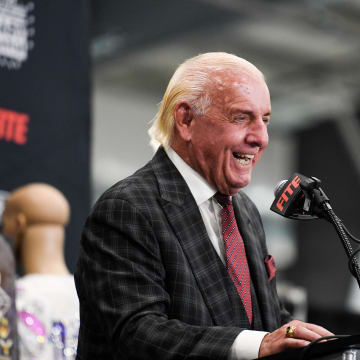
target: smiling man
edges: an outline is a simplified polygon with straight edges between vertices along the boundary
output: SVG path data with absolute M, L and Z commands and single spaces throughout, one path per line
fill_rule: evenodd
M 259 213 L 254 205 L 241 189 L 250 183 L 253 168 L 268 144 L 267 128 L 271 112 L 270 95 L 262 73 L 253 65 L 237 56 L 225 53 L 207 53 L 188 60 L 177 69 L 170 81 L 150 131 L 152 138 L 161 144 L 152 160 L 133 175 L 117 183 L 103 194 L 96 204 L 85 225 L 81 246 L 81 252 L 75 277 L 81 308 L 81 320 L 78 350 L 79 359 L 251 359 L 306 345 L 309 341 L 332 334 L 322 327 L 293 320 L 282 306 L 276 292 L 274 263 L 266 248 L 265 237 Z
M 197 85 L 204 88 L 205 94 L 199 96 L 207 97 L 205 108 L 200 112 L 196 108 L 196 101 L 187 101 L 180 96 L 174 110 L 174 138 L 171 146 L 182 159 L 203 177 L 213 188 L 224 194 L 233 195 L 250 182 L 252 170 L 268 143 L 267 126 L 270 120 L 271 109 L 269 92 L 262 75 L 252 64 L 238 58 L 231 59 L 238 63 L 238 68 L 229 63 L 231 58 L 221 54 L 212 54 L 213 62 L 224 60 L 222 67 L 216 68 L 192 69 L 196 64 L 185 66 L 179 70 L 185 78 L 192 78 L 196 72 L 205 72 L 202 76 L 198 75 L 204 83 Z

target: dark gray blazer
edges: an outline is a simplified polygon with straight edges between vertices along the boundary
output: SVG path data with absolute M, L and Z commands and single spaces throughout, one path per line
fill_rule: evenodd
M 151 161 L 133 175 L 119 182 L 105 192 L 97 202 L 85 225 L 81 243 L 81 251 L 75 276 L 75 280 L 80 301 L 81 320 L 77 359 L 87 360 L 92 359 L 225 359 L 234 340 L 240 331 L 250 327 L 240 299 L 224 266 L 210 242 L 197 205 L 187 185 L 161 147 Z M 244 238 L 256 303 L 255 316 L 257 320 L 255 328 L 272 331 L 288 320 L 290 316 L 283 308 L 278 298 L 275 287 L 275 279 L 269 281 L 264 262 L 267 252 L 263 228 L 258 211 L 246 195 L 240 193 L 234 197 L 234 207 L 239 227 Z

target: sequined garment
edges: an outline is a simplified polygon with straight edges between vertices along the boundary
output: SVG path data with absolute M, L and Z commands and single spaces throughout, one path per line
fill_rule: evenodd
M 0 360 L 18 360 L 17 337 L 16 319 L 15 298 L 15 262 L 11 248 L 0 234 Z
M 79 307 L 73 277 L 69 275 L 64 276 L 33 274 L 25 276 L 17 281 L 17 297 L 16 301 L 18 313 L 18 324 L 19 340 L 20 360 L 72 360 L 76 358 L 76 353 L 79 323 Z

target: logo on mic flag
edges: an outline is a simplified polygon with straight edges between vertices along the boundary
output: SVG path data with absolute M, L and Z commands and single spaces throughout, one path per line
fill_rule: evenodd
M 275 191 L 275 199 L 271 207 L 271 210 L 283 216 L 287 217 L 293 213 L 297 202 L 299 198 L 304 197 L 300 184 L 303 178 L 301 174 L 296 173 L 286 181 L 281 182 L 278 186 Z

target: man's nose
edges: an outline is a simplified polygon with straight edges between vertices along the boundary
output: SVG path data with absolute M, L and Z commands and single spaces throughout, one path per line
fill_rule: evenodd
M 259 118 L 255 120 L 249 125 L 246 141 L 253 146 L 257 146 L 261 148 L 265 148 L 267 146 L 269 138 L 268 139 L 268 134 L 267 125 L 263 120 L 262 118 Z

